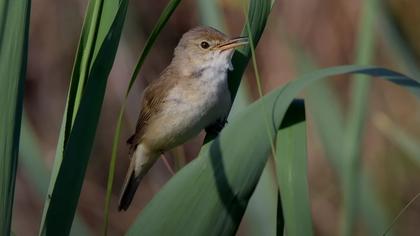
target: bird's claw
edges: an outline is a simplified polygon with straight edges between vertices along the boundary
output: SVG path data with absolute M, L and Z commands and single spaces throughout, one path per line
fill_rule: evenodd
M 221 120 L 219 120 L 205 128 L 206 133 L 209 134 L 213 134 L 218 135 L 224 127 L 227 122 L 227 120 L 225 119 Z

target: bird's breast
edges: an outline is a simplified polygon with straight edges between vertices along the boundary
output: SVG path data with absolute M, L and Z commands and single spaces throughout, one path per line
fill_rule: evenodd
M 228 88 L 226 70 L 217 70 L 205 69 L 200 72 L 200 76 L 182 79 L 177 84 L 169 90 L 163 108 L 151 125 L 156 127 L 150 130 L 154 130 L 154 134 L 148 137 L 154 137 L 155 142 L 161 146 L 166 145 L 161 149 L 168 149 L 178 145 L 186 141 L 199 133 L 203 129 L 217 120 L 225 118 L 229 111 L 231 104 L 230 94 Z

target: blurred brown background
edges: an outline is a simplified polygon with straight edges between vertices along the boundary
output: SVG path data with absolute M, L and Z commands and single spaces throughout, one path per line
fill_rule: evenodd
M 265 31 L 257 49 L 257 58 L 265 93 L 295 78 L 299 73 L 296 57 L 290 46 L 292 42 L 297 43 L 312 57 L 319 67 L 325 67 L 354 63 L 355 43 L 362 1 L 330 0 L 278 0 L 275 4 Z M 70 76 L 87 0 L 58 1 L 48 0 L 33 0 L 30 23 L 29 59 L 24 103 L 29 123 L 33 129 L 46 166 L 52 167 Z M 143 45 L 167 1 L 163 0 L 131 0 L 127 17 L 116 60 L 110 76 L 94 146 L 79 204 L 79 216 L 88 226 L 93 235 L 99 235 L 101 230 L 108 169 L 116 120 L 128 81 Z M 389 84 L 375 81 L 370 96 L 370 108 L 364 140 L 363 165 L 373 177 L 380 196 L 387 205 L 390 215 L 396 215 L 401 208 L 420 191 L 420 169 L 399 146 L 390 141 L 378 128 L 375 122 L 384 114 L 420 141 L 420 107 L 415 98 L 404 91 Z M 178 40 L 184 32 L 201 23 L 195 0 L 185 0 L 180 5 L 160 36 L 145 64 L 130 96 L 120 144 L 110 222 L 110 235 L 122 235 L 140 211 L 160 188 L 167 182 L 171 175 L 162 161 L 158 162 L 143 182 L 129 211 L 121 213 L 116 212 L 119 191 L 128 163 L 125 141 L 134 128 L 139 109 L 139 100 L 144 86 L 158 75 L 169 62 Z M 310 119 L 309 124 L 309 178 L 313 218 L 316 235 L 338 235 L 339 229 L 341 194 L 336 175 L 325 158 L 325 153 Z M 23 167 L 19 167 L 19 174 L 16 187 L 13 230 L 18 235 L 36 235 L 40 223 L 44 199 L 35 190 L 30 178 Z M 408 43 L 416 54 L 420 55 L 420 2 L 413 0 L 388 0 L 394 17 Z M 233 36 L 240 33 L 244 20 L 241 0 L 219 0 L 218 4 L 222 10 L 228 34 Z M 379 23 L 375 31 L 375 64 L 399 71 L 406 72 L 396 60 Z M 395 226 L 397 235 L 420 235 L 420 201 L 416 202 L 404 214 Z M 345 111 L 349 93 L 347 80 L 331 80 Z M 177 151 L 185 153 L 188 161 L 194 158 L 200 148 L 201 136 Z M 247 91 L 255 100 L 258 96 L 252 70 L 247 71 Z M 246 225 L 253 223 L 247 222 L 241 225 L 240 235 L 250 235 Z M 364 226 L 360 224 L 357 231 L 359 235 L 367 235 Z

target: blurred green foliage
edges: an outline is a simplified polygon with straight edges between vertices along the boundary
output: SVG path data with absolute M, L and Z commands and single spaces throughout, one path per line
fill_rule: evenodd
M 339 74 L 360 73 L 372 76 L 382 76 L 419 96 L 419 73 L 416 29 L 407 23 L 416 19 L 416 2 L 390 0 L 382 2 L 370 0 L 363 2 L 354 44 L 355 64 L 366 65 L 374 63 L 379 52 L 374 49 L 384 46 L 376 42 L 377 32 L 382 33 L 393 58 L 404 73 L 411 74 L 414 80 L 386 69 L 360 66 L 336 67 L 313 72 L 318 64 L 307 49 L 295 42 L 288 43 L 296 58 L 296 70 L 310 73 L 283 86 L 232 116 L 228 125 L 218 137 L 208 137 L 197 159 L 186 166 L 157 193 L 130 227 L 129 234 L 170 233 L 235 234 L 242 221 L 246 235 L 262 233 L 283 235 L 283 226 L 287 235 L 318 234 L 317 221 L 311 217 L 311 197 L 308 191 L 307 160 L 314 153 L 307 153 L 307 141 L 305 112 L 303 106 L 293 112 L 298 102 L 288 106 L 303 88 L 309 86 L 307 95 L 308 112 L 312 117 L 332 168 L 339 178 L 338 185 L 343 194 L 343 218 L 339 230 L 342 235 L 352 235 L 359 232 L 361 222 L 370 234 L 382 234 L 390 224 L 389 207 L 383 207 L 383 198 L 374 187 L 376 180 L 371 178 L 372 173 L 362 170 L 363 139 L 371 110 L 368 103 L 372 98 L 371 82 L 364 76 L 352 80 L 347 114 L 342 106 L 343 94 L 336 93 L 336 87 L 326 83 L 310 84 L 316 80 Z M 91 0 L 87 10 L 74 65 L 48 196 L 46 200 L 41 234 L 50 234 L 84 232 L 79 223 L 72 224 L 94 139 L 109 74 L 113 65 L 128 4 L 127 0 Z M 29 9 L 27 1 L 6 1 L 0 3 L 1 20 L 0 29 L 0 75 L 9 75 L 1 80 L 2 98 L 1 140 L 4 157 L 1 167 L 0 218 L 0 232 L 10 235 L 10 224 L 16 168 L 20 115 L 22 107 L 22 82 L 25 76 L 26 54 Z M 128 85 L 118 118 L 112 153 L 106 198 L 104 235 L 108 232 L 108 222 L 113 194 L 112 187 L 116 166 L 117 148 L 121 135 L 123 115 L 129 93 L 141 69 L 164 27 L 171 24 L 169 19 L 181 1 L 173 0 L 168 2 L 144 46 Z M 418 139 L 400 127 L 402 121 L 395 121 L 383 114 L 373 116 L 374 126 L 389 140 L 417 163 Z M 248 80 L 240 82 L 251 55 L 255 53 L 248 47 L 237 51 L 233 58 L 234 71 L 228 73 L 233 98 L 241 97 L 245 100 L 252 96 L 254 84 Z M 44 193 L 47 174 L 40 158 L 31 158 L 38 148 L 29 132 L 23 132 L 22 153 L 23 163 L 37 189 Z M 216 2 L 197 0 L 198 15 L 204 24 L 222 28 L 225 16 L 231 17 L 227 22 L 231 26 L 232 12 L 221 12 L 220 8 L 239 3 L 222 1 Z M 249 5 L 250 30 L 256 45 L 262 35 L 274 1 L 251 1 Z M 274 168 L 266 163 L 276 133 L 276 148 L 272 147 L 280 192 L 278 208 L 272 195 L 278 189 L 272 182 Z M 242 220 L 247 207 L 249 214 L 258 214 L 263 209 L 273 208 L 264 217 L 272 217 L 263 224 L 251 215 Z M 254 61 L 259 96 L 264 88 Z M 273 62 L 266 50 L 258 55 L 260 61 Z M 248 98 L 243 89 L 236 94 L 240 83 L 251 89 Z M 260 197 L 249 207 L 251 196 Z M 276 229 L 274 211 L 279 209 Z M 23 129 L 29 131 L 25 120 Z M 374 24 L 380 24 L 384 28 L 376 28 Z M 343 32 L 352 31 L 349 26 Z M 289 123 L 285 129 L 281 124 Z M 262 209 L 252 211 L 256 207 Z

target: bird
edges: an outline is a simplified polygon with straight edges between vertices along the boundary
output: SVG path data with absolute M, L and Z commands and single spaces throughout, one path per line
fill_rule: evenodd
M 172 60 L 160 75 L 158 79 L 152 81 L 144 90 L 139 117 L 134 134 L 128 140 L 130 163 L 120 196 L 118 210 L 127 210 L 133 199 L 140 182 L 153 165 L 164 152 L 182 144 L 196 136 L 204 129 L 208 132 L 218 133 L 223 127 L 225 123 L 232 104 L 231 97 L 228 87 L 227 72 L 232 69 L 231 59 L 236 47 L 248 44 L 247 37 L 240 37 L 230 38 L 214 28 L 206 26 L 198 26 L 184 33 L 174 51 Z

